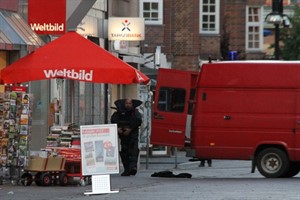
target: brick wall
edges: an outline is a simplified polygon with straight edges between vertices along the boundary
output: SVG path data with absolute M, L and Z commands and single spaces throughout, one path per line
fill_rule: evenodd
M 154 53 L 156 46 L 162 46 L 162 52 L 167 55 L 167 59 L 171 64 L 172 68 L 181 69 L 198 70 L 199 59 L 207 60 L 209 56 L 213 59 L 219 59 L 227 53 L 234 50 L 239 52 L 239 59 L 259 59 L 264 55 L 260 52 L 252 53 L 245 52 L 245 41 L 246 43 L 245 28 L 246 5 L 257 5 L 259 6 L 264 4 L 264 0 L 220 0 L 221 5 L 220 6 L 221 10 L 220 17 L 220 34 L 208 35 L 199 34 L 199 0 L 164 0 L 163 21 L 163 25 L 153 26 L 146 25 L 146 41 L 142 42 L 148 46 L 142 45 L 143 51 L 145 53 Z
M 156 46 L 165 46 L 164 41 L 164 26 L 154 25 L 147 25 L 145 29 L 145 41 L 141 41 L 142 52 L 147 53 L 153 53 L 155 52 Z
M 249 1 L 241 0 L 229 0 L 221 2 L 223 3 L 221 14 L 221 23 L 223 26 L 221 30 L 222 38 L 225 32 L 229 35 L 228 48 L 229 51 L 238 51 L 238 59 L 259 59 L 263 58 L 263 54 L 261 52 L 255 53 L 250 53 L 246 52 L 246 24 L 245 26 L 246 18 L 245 20 L 246 14 L 246 5 L 261 6 L 266 2 L 263 0 L 247 0 Z
M 201 60 L 208 60 L 209 56 L 210 57 L 214 60 L 219 59 L 221 58 L 220 47 L 220 39 L 221 39 L 220 35 L 212 36 L 207 36 L 204 35 L 200 36 L 200 56 Z
M 224 7 L 224 15 L 222 18 L 222 23 L 224 24 L 224 28 L 223 31 L 226 31 L 229 35 L 229 50 L 232 51 L 245 52 L 245 44 L 246 40 L 245 35 L 245 27 L 246 5 L 247 1 L 227 1 L 227 3 Z
M 183 0 L 174 0 L 172 1 L 174 9 L 172 13 L 173 17 L 173 22 L 172 20 L 173 27 L 175 31 L 174 32 L 172 43 L 172 54 L 174 55 L 173 68 L 180 69 L 197 70 L 199 65 L 199 50 L 200 52 L 199 45 L 199 19 L 198 15 L 199 11 L 199 1 L 197 0 L 181 1 Z

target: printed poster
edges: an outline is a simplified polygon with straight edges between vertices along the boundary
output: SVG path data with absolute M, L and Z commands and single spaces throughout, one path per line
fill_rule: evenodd
M 117 125 L 115 124 L 107 124 L 103 125 L 88 125 L 80 126 L 81 144 L 82 171 L 82 175 L 110 174 L 119 173 L 119 159 L 118 148 Z

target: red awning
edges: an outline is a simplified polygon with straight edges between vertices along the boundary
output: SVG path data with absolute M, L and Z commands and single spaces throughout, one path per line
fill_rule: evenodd
M 65 78 L 75 80 L 97 83 L 125 84 L 138 83 L 149 83 L 149 78 L 138 70 L 113 55 L 109 52 L 75 32 L 69 32 L 64 35 L 40 48 L 28 55 L 13 63 L 1 71 L 1 78 L 4 83 L 20 83 L 39 80 L 58 78 Z

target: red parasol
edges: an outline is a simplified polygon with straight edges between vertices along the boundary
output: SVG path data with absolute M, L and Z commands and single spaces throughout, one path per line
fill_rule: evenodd
M 74 32 L 68 32 L 68 33 L 38 49 L 34 52 L 24 57 L 5 68 L 1 72 L 1 78 L 4 83 L 18 83 L 55 78 L 64 78 L 88 82 L 99 83 L 124 84 L 139 83 L 149 83 L 149 78 L 138 70 L 87 39 Z

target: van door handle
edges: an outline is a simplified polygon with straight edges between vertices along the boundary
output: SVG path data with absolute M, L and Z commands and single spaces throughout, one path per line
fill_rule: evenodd
M 299 121 L 296 123 L 300 125 L 300 121 Z
M 160 115 L 156 112 L 154 112 L 154 118 L 157 119 L 163 119 L 165 118 L 161 115 Z
M 224 120 L 231 120 L 232 117 L 230 116 L 224 116 Z

